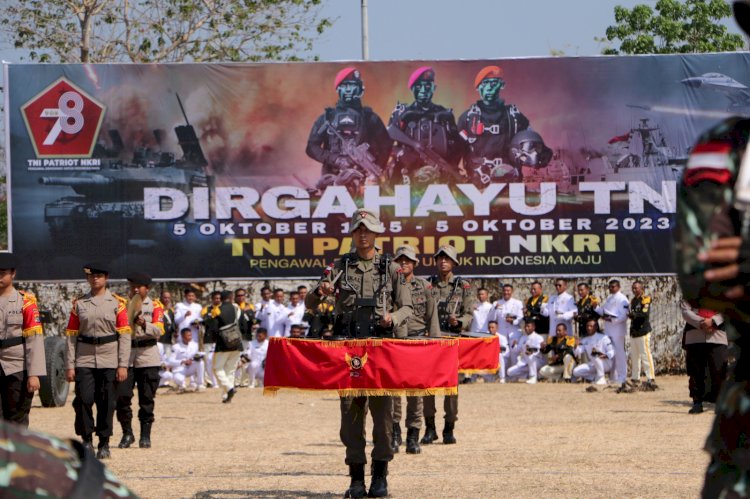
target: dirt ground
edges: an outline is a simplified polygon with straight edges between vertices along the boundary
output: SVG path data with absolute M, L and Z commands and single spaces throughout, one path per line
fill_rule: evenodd
M 617 394 L 611 390 L 588 394 L 580 384 L 477 384 L 460 386 L 457 445 L 445 446 L 439 443 L 423 447 L 421 455 L 405 455 L 403 446 L 390 465 L 389 488 L 392 498 L 432 497 L 461 498 L 494 497 L 698 497 L 708 458 L 702 447 L 714 416 L 711 410 L 699 415 L 689 415 L 687 376 L 658 377 L 659 391 L 649 393 Z M 343 447 L 338 440 L 339 420 L 338 399 L 333 395 L 308 395 L 282 391 L 277 397 L 263 397 L 261 389 L 241 389 L 231 404 L 221 404 L 219 391 L 179 394 L 159 391 L 156 406 L 156 417 L 150 450 L 115 448 L 121 434 L 117 422 L 111 459 L 105 463 L 128 485 L 144 498 L 341 497 L 348 484 Z M 44 409 L 35 401 L 31 414 L 31 427 L 63 437 L 74 437 L 72 397 L 64 408 Z

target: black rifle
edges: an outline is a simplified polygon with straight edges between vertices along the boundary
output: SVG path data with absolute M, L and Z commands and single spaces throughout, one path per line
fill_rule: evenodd
M 330 130 L 341 142 L 341 152 L 351 160 L 356 165 L 362 168 L 375 178 L 379 178 L 383 175 L 383 171 L 375 162 L 375 158 L 369 151 L 370 144 L 366 143 L 362 143 L 358 145 L 354 145 L 354 140 L 345 138 L 327 119 L 321 127 L 321 130 L 326 129 Z
M 456 168 L 451 165 L 441 156 L 429 147 L 424 145 L 408 136 L 405 132 L 395 125 L 388 126 L 388 132 L 391 138 L 396 141 L 411 147 L 420 157 L 426 164 L 431 164 L 437 167 L 440 171 L 445 172 L 452 176 L 455 181 L 459 183 L 463 183 L 467 180 L 460 175 Z

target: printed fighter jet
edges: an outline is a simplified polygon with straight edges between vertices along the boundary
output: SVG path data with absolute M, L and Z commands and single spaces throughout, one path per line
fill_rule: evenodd
M 728 76 L 720 73 L 707 73 L 700 76 L 683 79 L 681 83 L 693 88 L 703 88 L 722 93 L 730 102 L 728 111 L 744 115 L 750 115 L 750 88 Z

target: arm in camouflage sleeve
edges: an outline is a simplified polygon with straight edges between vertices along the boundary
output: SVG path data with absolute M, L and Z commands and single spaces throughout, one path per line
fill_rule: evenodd
M 461 308 L 457 314 L 457 319 L 461 325 L 461 331 L 468 331 L 470 327 L 473 318 L 472 313 L 474 303 L 474 299 L 471 292 L 471 286 L 468 281 L 462 280 L 461 286 L 462 296 L 462 301 Z
M 320 287 L 323 282 L 332 283 L 336 274 L 338 274 L 341 263 L 340 259 L 326 267 L 323 274 L 313 289 L 306 295 L 305 302 L 305 308 L 312 310 L 317 310 L 319 305 L 325 300 L 326 296 L 320 292 Z
M 393 287 L 393 298 L 395 311 L 390 314 L 393 322 L 395 335 L 398 337 L 406 337 L 408 332 L 406 328 L 408 318 L 413 312 L 413 308 L 410 285 L 405 280 L 400 272 L 398 272 L 399 267 L 393 262 L 390 268 L 390 276 Z
M 430 287 L 426 291 L 426 324 L 428 333 L 430 337 L 437 337 L 441 336 L 438 308 L 433 291 L 430 284 L 428 283 L 425 285 Z

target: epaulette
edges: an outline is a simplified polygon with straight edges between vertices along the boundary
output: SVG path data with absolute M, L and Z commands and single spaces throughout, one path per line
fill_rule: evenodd
M 159 307 L 163 309 L 164 307 L 163 303 L 158 299 L 153 299 L 154 307 Z
M 207 314 L 208 312 L 208 306 L 204 306 L 201 311 L 200 314 L 202 316 Z
M 128 300 L 125 298 L 117 294 L 113 293 L 112 292 L 112 296 L 114 296 L 119 302 L 123 304 L 127 304 Z
M 650 304 L 652 300 L 651 301 L 651 297 L 647 296 L 644 295 L 641 300 L 641 303 L 645 305 L 646 304 Z

